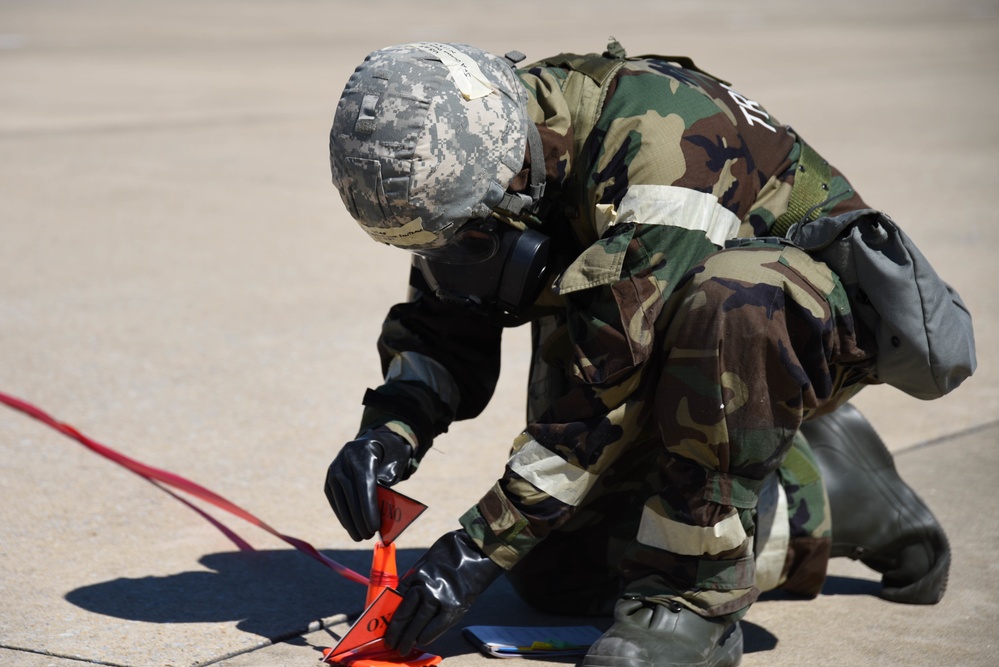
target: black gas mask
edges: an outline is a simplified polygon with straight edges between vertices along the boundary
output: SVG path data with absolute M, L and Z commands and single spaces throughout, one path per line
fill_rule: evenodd
M 486 315 L 517 317 L 533 304 L 545 286 L 549 249 L 549 237 L 531 228 L 520 229 L 496 216 L 471 220 L 464 224 L 444 247 L 415 251 L 415 264 L 438 299 L 444 302 L 468 308 Z
M 501 200 L 492 204 L 493 215 L 466 221 L 445 245 L 437 248 L 415 251 L 415 264 L 438 299 L 444 302 L 468 308 L 504 325 L 519 325 L 521 315 L 532 305 L 544 289 L 549 259 L 549 237 L 523 223 L 524 218 L 534 218 L 545 191 L 545 175 L 542 140 L 536 125 L 528 120 L 525 127 L 530 154 L 535 157 L 530 164 L 528 194 L 505 192 Z M 510 54 L 511 67 L 520 59 Z

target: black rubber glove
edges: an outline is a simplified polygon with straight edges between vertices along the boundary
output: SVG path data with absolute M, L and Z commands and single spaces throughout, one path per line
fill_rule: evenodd
M 345 444 L 328 469 L 325 487 L 325 493 L 332 509 L 353 540 L 359 541 L 371 538 L 379 530 L 381 519 L 377 499 L 377 484 L 391 486 L 409 476 L 414 450 L 403 437 L 386 428 L 376 428 Z
M 417 644 L 424 646 L 440 637 L 461 618 L 475 600 L 504 570 L 482 553 L 463 529 L 445 534 L 436 541 L 401 582 L 400 589 L 404 596 L 387 629 L 384 639 L 387 646 L 396 650 L 402 655 L 407 655 Z

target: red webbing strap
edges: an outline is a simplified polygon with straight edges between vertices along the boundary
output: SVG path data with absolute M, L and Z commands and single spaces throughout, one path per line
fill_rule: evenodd
M 252 552 L 257 551 L 252 546 L 233 531 L 204 510 L 180 495 L 174 492 L 168 487 L 161 483 L 147 478 L 148 482 L 163 492 L 167 494 L 186 506 L 199 515 L 221 532 L 241 551 L 248 552 Z
M 273 535 L 353 582 L 368 585 L 369 579 L 320 553 L 314 546 L 300 539 L 282 534 L 257 517 L 206 488 L 174 473 L 152 467 L 124 455 L 87 437 L 68 424 L 59 422 L 40 409 L 24 401 L 0 392 L 0 402 L 31 417 L 76 440 L 92 451 L 155 483 L 161 483 L 185 492 L 241 518 Z M 250 546 L 240 540 L 236 544 L 243 548 Z M 232 539 L 233 532 L 226 530 L 226 534 Z M 211 520 L 218 526 L 218 522 Z

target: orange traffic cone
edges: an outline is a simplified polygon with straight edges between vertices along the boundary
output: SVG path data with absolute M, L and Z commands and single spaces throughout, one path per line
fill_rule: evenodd
M 396 548 L 394 543 L 386 544 L 380 541 L 375 544 L 365 607 L 370 606 L 385 588 L 397 588 L 399 583 L 396 560 Z
M 391 617 L 402 598 L 395 590 L 399 584 L 395 544 L 378 541 L 375 545 L 364 613 L 348 631 L 335 648 L 325 649 L 323 653 L 323 662 L 344 667 L 434 667 L 442 661 L 442 657 L 414 648 L 407 656 L 399 656 L 395 651 L 385 647 L 382 638 L 385 628 L 381 623 Z M 391 593 L 381 596 L 387 588 L 394 589 Z
M 425 505 L 384 487 L 379 487 L 379 500 L 383 517 L 383 524 L 380 531 L 382 540 L 375 543 L 364 612 L 334 648 L 323 649 L 323 662 L 341 667 L 435 667 L 443 658 L 415 648 L 406 656 L 401 656 L 384 645 L 383 638 L 386 624 L 403 598 L 397 591 L 399 580 L 394 539 L 426 509 Z M 385 594 L 386 589 L 393 590 Z

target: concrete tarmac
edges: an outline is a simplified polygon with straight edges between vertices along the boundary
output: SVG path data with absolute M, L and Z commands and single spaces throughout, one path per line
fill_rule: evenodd
M 979 373 L 950 397 L 925 403 L 886 387 L 869 388 L 856 401 L 894 451 L 902 474 L 944 522 L 954 550 L 950 586 L 942 603 L 924 608 L 887 603 L 876 596 L 879 576 L 857 562 L 834 560 L 824 594 L 814 601 L 769 598 L 753 606 L 746 620 L 746 665 L 999 665 L 999 531 L 999 373 L 999 311 L 992 288 L 999 278 L 993 180 L 999 172 L 999 3 L 995 0 L 909 1 L 703 0 L 462 4 L 440 1 L 236 0 L 5 0 L 0 3 L 0 391 L 36 404 L 84 433 L 142 462 L 187 476 L 357 571 L 369 568 L 371 547 L 353 543 L 333 518 L 321 489 L 327 464 L 356 429 L 362 393 L 380 380 L 374 341 L 387 307 L 405 296 L 406 254 L 374 244 L 352 223 L 329 180 L 327 140 L 334 105 L 351 70 L 368 52 L 388 44 L 425 40 L 469 42 L 500 54 L 516 48 L 534 59 L 564 51 L 600 51 L 613 34 L 631 53 L 687 54 L 796 129 L 848 176 L 867 201 L 902 224 L 975 315 Z M 365 591 L 247 522 L 199 504 L 256 549 L 250 552 L 169 494 L 23 415 L 0 406 L 0 666 L 312 665 L 362 608 Z M 516 328 L 504 340 L 505 367 L 494 400 L 479 420 L 454 425 L 401 490 L 431 507 L 398 541 L 405 568 L 491 486 L 522 423 L 528 332 Z M 550 618 L 531 611 L 500 581 L 471 611 L 463 624 L 608 624 L 608 619 Z M 454 631 L 431 647 L 451 666 L 490 662 Z

